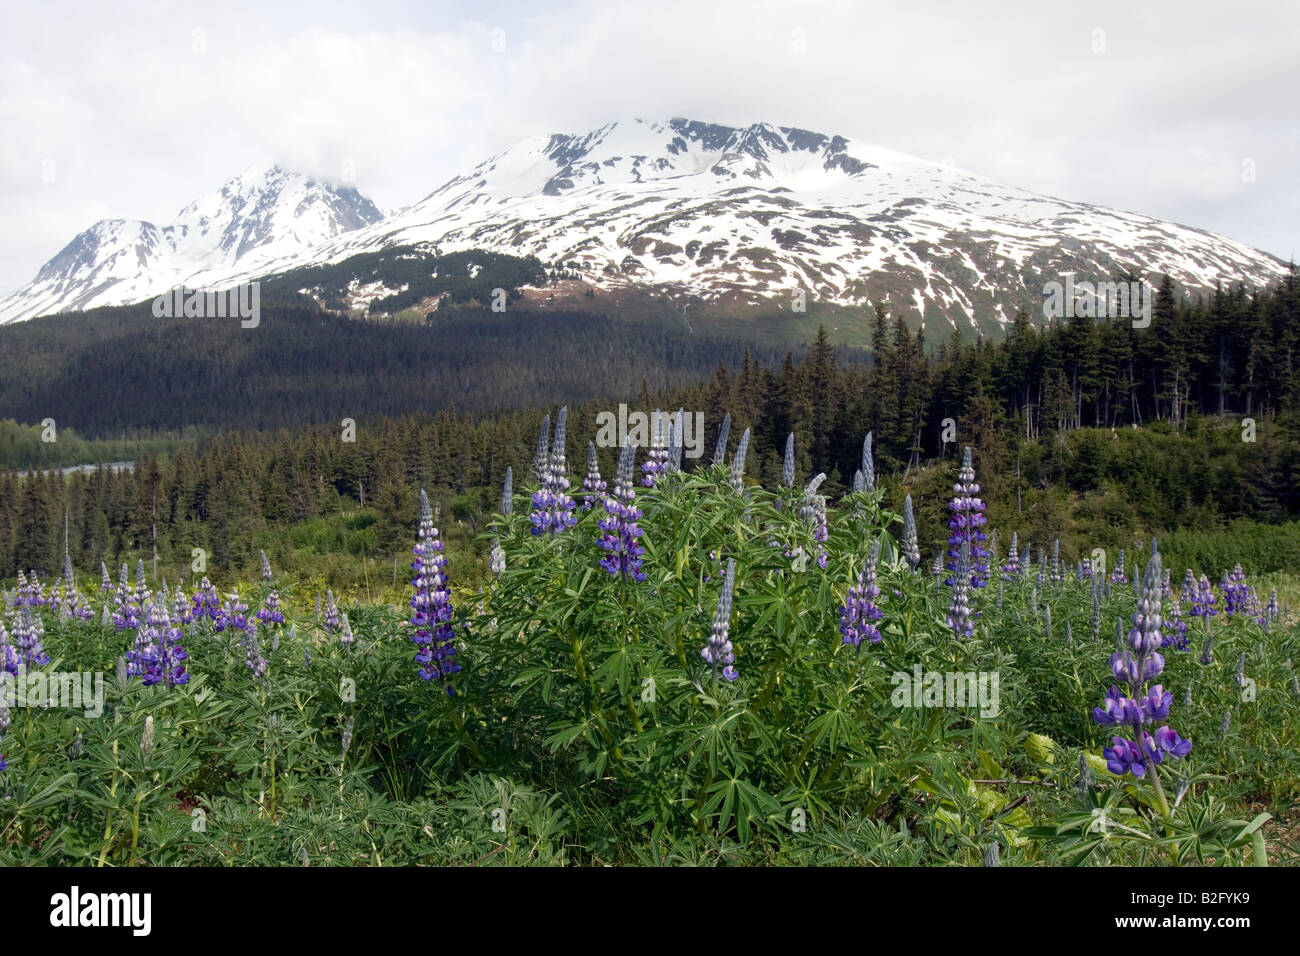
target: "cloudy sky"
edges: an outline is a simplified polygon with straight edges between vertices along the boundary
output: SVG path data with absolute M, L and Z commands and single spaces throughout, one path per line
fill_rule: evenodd
M 0 296 L 23 284 L 76 234 L 103 217 L 168 221 L 186 204 L 248 166 L 276 162 L 333 180 L 352 168 L 359 188 L 386 209 L 414 203 L 448 178 L 527 135 L 593 129 L 613 119 L 685 117 L 734 125 L 763 121 L 860 139 L 1051 195 L 1147 213 L 1242 240 L 1285 258 L 1300 253 L 1299 19 L 1293 2 L 1141 2 L 1050 4 L 1038 2 L 730 2 L 726 0 L 439 2 L 435 0 L 294 3 L 66 2 L 5 0 L 0 57 Z

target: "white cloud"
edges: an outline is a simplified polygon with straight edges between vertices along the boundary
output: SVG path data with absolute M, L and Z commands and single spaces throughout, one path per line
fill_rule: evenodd
M 1244 2 L 1227 9 L 1173 2 L 1093 4 L 1082 10 L 1053 10 L 1034 3 L 756 3 L 743 0 L 569 3 L 540 9 L 520 3 L 427 5 L 373 0 L 362 7 L 327 0 L 311 8 L 177 4 L 9 3 L 0 76 L 0 294 L 23 283 L 77 232 L 106 215 L 161 221 L 248 165 L 273 161 L 334 179 L 350 161 L 362 190 L 387 208 L 413 203 L 458 172 L 527 135 L 592 128 L 615 118 L 685 116 L 737 125 L 762 120 L 855 137 L 1053 195 L 1132 209 L 1217 231 L 1287 257 L 1295 250 L 1300 166 L 1294 64 L 1300 29 L 1284 5 Z M 1242 182 L 1241 160 L 1255 160 L 1257 181 Z M 1105 52 L 1093 52 L 1096 29 L 1104 30 Z M 55 182 L 41 179 L 54 160 Z

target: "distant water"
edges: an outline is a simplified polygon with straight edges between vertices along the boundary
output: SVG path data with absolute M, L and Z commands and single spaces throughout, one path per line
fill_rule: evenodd
M 85 474 L 94 474 L 100 466 L 99 464 L 81 464 L 83 465 L 69 466 L 58 469 L 64 476 L 76 473 Z M 118 462 L 104 463 L 104 467 L 108 468 L 113 472 L 134 472 L 134 462 L 126 462 Z M 27 471 L 18 472 L 20 477 L 26 477 L 35 473 L 42 473 L 47 470 L 37 472 Z

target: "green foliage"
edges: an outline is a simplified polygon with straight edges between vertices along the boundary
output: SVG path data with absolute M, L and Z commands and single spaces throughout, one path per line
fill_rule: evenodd
M 1190 757 L 1161 767 L 1174 811 L 1168 821 L 1158 814 L 1147 784 L 1109 775 L 1099 757 L 1108 735 L 1089 716 L 1109 685 L 1114 626 L 1134 613 L 1132 590 L 1116 585 L 1104 599 L 1095 639 L 1086 585 L 997 578 L 975 595 L 976 635 L 958 641 L 945 625 L 949 589 L 901 563 L 895 538 L 900 523 L 879 490 L 849 495 L 832 510 L 824 546 L 797 512 L 798 489 L 733 491 L 723 467 L 706 467 L 638 491 L 648 581 L 636 584 L 599 568 L 599 505 L 561 536 L 531 536 L 526 488 L 511 516 L 494 516 L 479 533 L 504 544 L 507 568 L 482 590 L 455 587 L 453 625 L 463 670 L 452 677 L 453 697 L 418 678 L 404 612 L 380 602 L 342 603 L 357 641 L 347 646 L 314 615 L 315 579 L 275 569 L 288 621 L 259 635 L 268 677 L 254 680 L 240 642 L 204 621 L 184 628 L 192 681 L 170 691 L 110 676 L 133 633 L 44 611 L 48 670 L 108 673 L 104 714 L 16 707 L 0 747 L 10 767 L 0 775 L 0 861 L 19 864 L 130 865 L 644 864 L 975 865 L 997 844 L 1003 865 L 1200 864 L 1297 863 L 1278 825 L 1300 801 L 1300 756 L 1293 620 L 1265 628 L 1241 615 L 1191 623 L 1195 646 L 1208 626 L 1216 637 L 1209 665 L 1192 652 L 1166 651 L 1176 725 L 1194 743 Z M 856 649 L 840 640 L 840 605 L 877 540 L 883 641 Z M 733 683 L 714 675 L 699 653 L 709 637 L 727 558 L 738 567 L 730 629 L 739 676 Z M 899 689 L 917 669 L 942 675 L 998 674 L 996 700 L 902 699 Z M 361 534 L 378 526 L 373 512 L 302 528 L 303 548 L 322 534 Z M 242 589 L 255 609 L 272 584 Z M 153 718 L 152 747 L 142 753 L 146 717 Z

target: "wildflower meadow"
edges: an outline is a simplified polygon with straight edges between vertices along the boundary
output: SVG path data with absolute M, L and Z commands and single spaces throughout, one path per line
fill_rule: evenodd
M 194 865 L 470 865 L 735 864 L 1264 866 L 1300 863 L 1295 807 L 1300 793 L 1300 630 L 1285 601 L 1232 566 L 1212 578 L 1165 562 L 1158 539 L 1126 554 L 1101 549 L 1068 564 L 1057 541 L 1023 541 L 988 524 L 976 446 L 949 462 L 947 546 L 927 554 L 910 494 L 896 513 L 878 483 L 869 434 L 850 490 L 830 501 L 823 474 L 799 474 L 794 435 L 786 441 L 779 482 L 764 488 L 749 457 L 750 433 L 721 428 L 711 458 L 683 465 L 683 412 L 658 417 L 646 448 L 624 441 L 611 475 L 562 410 L 541 424 L 533 462 L 512 462 L 497 512 L 475 532 L 489 560 L 485 579 L 468 576 L 466 550 L 449 548 L 428 495 L 411 515 L 404 605 L 340 594 L 278 571 L 264 552 L 252 580 L 205 573 L 170 585 L 145 565 L 65 569 L 56 581 L 20 574 L 0 614 L 0 858 L 7 863 L 106 867 Z

